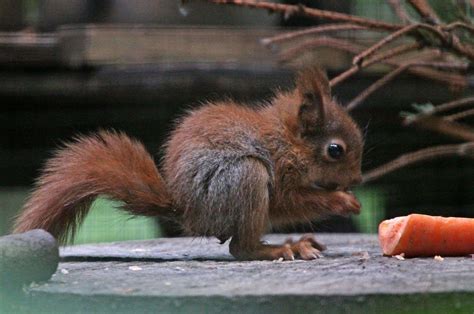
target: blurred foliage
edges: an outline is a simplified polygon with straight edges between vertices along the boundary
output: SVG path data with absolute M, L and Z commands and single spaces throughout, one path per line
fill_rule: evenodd
M 362 209 L 360 214 L 352 218 L 359 232 L 366 233 L 378 233 L 378 226 L 382 220 L 386 218 L 386 209 L 385 211 L 386 204 L 385 200 L 386 198 L 386 194 L 384 190 L 380 188 L 372 188 L 360 187 L 354 192 L 357 197 L 362 205 Z
M 93 204 L 89 213 L 80 227 L 73 241 L 73 244 L 106 242 L 132 240 L 152 239 L 161 236 L 158 226 L 155 219 L 147 217 L 134 217 L 115 208 L 120 204 L 117 202 L 102 198 L 98 198 Z
M 84 222 L 80 227 L 73 242 L 74 244 L 134 240 L 151 239 L 161 236 L 161 232 L 155 219 L 146 217 L 135 217 L 114 208 L 120 203 L 104 199 L 99 197 L 94 203 Z M 29 193 L 28 189 L 22 188 L 3 188 L 0 192 L 0 200 L 2 215 L 0 219 L 0 236 L 9 233 L 15 216 L 25 201 Z
M 23 0 L 24 20 L 26 25 L 36 25 L 38 21 L 39 17 L 39 11 L 40 1 L 38 0 Z
M 374 1 L 361 0 L 357 1 L 352 1 L 352 14 L 359 16 L 383 21 L 388 22 L 396 23 L 398 20 L 397 16 L 394 14 L 389 4 L 385 1 L 378 1 L 376 4 Z
M 436 12 L 440 18 L 442 20 L 448 24 L 459 20 L 464 21 L 468 21 L 472 20 L 471 5 L 465 0 L 429 0 L 428 2 Z

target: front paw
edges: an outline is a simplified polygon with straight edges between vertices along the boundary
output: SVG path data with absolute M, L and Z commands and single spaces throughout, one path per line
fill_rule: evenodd
M 292 252 L 298 257 L 304 260 L 309 260 L 316 259 L 322 256 L 321 251 L 325 250 L 326 246 L 320 243 L 310 234 L 301 237 L 297 242 L 293 242 L 293 240 L 289 239 L 286 241 L 286 245 L 290 245 Z
M 338 215 L 347 216 L 351 214 L 359 214 L 361 209 L 361 204 L 354 195 L 350 192 L 340 191 L 335 191 L 337 192 L 332 192 L 331 209 L 332 212 Z

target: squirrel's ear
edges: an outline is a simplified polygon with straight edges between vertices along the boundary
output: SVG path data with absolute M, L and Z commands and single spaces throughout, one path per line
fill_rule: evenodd
M 296 84 L 296 88 L 300 98 L 298 117 L 300 128 L 302 133 L 314 133 L 323 124 L 326 115 L 327 109 L 331 102 L 331 92 L 328 78 L 322 70 L 316 67 L 312 67 L 303 70 L 298 73 Z

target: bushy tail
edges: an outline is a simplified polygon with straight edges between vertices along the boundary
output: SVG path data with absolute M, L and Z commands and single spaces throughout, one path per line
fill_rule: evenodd
M 133 214 L 150 216 L 167 215 L 171 213 L 171 200 L 164 181 L 151 157 L 142 144 L 121 133 L 103 131 L 91 136 L 78 137 L 74 142 L 67 144 L 61 149 L 47 162 L 43 172 L 38 180 L 34 191 L 25 205 L 22 213 L 17 219 L 14 232 L 22 232 L 32 229 L 40 228 L 48 231 L 61 241 L 67 240 L 68 234 L 72 236 L 77 226 L 83 219 L 87 213 L 92 202 L 100 194 L 123 202 L 123 209 Z

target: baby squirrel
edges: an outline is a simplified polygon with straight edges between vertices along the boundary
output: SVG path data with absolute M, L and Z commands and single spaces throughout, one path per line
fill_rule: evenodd
M 158 216 L 177 221 L 188 234 L 198 236 L 214 236 L 224 242 L 230 238 L 230 254 L 241 260 L 314 259 L 324 247 L 309 236 L 281 245 L 269 245 L 261 242 L 261 237 L 270 226 L 275 227 L 314 220 L 333 214 L 343 215 L 359 213 L 361 205 L 348 189 L 361 182 L 361 160 L 363 141 L 360 130 L 344 109 L 332 99 L 328 80 L 323 70 L 311 66 L 297 74 L 295 89 L 287 92 L 278 92 L 272 100 L 257 108 L 246 107 L 230 101 L 210 103 L 192 111 L 179 121 L 164 147 L 165 153 L 160 171 L 142 144 L 122 133 L 101 131 L 91 136 L 81 136 L 57 151 L 47 162 L 34 190 L 17 221 L 14 232 L 22 232 L 40 227 L 64 242 L 86 215 L 92 202 L 97 196 L 102 195 L 122 202 L 121 208 L 135 215 Z

